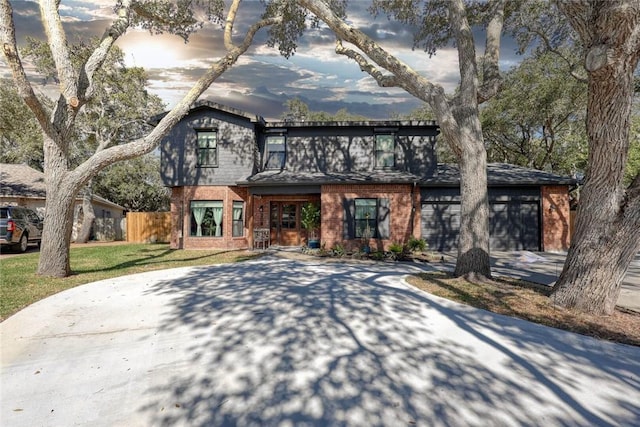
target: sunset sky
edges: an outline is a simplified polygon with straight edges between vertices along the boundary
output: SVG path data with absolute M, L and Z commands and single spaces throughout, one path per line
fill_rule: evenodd
M 417 100 L 400 89 L 381 88 L 351 60 L 334 52 L 335 38 L 327 28 L 321 28 L 306 33 L 299 41 L 296 53 L 290 60 L 280 56 L 276 48 L 266 46 L 267 31 L 260 32 L 251 49 L 228 71 L 209 88 L 201 98 L 213 101 L 272 119 L 280 117 L 286 99 L 298 97 L 308 104 L 312 110 L 334 112 L 341 108 L 375 119 L 385 119 L 396 113 L 406 113 L 421 105 Z M 131 30 L 117 43 L 125 51 L 127 64 L 144 67 L 150 78 L 149 90 L 158 95 L 171 107 L 182 97 L 208 66 L 223 53 L 222 29 L 219 25 L 209 24 L 192 36 L 186 45 L 180 37 L 168 35 L 151 35 L 145 30 Z M 389 21 L 386 16 L 372 17 L 367 11 L 369 1 L 350 1 L 349 22 L 376 39 L 381 45 L 429 79 L 444 86 L 447 91 L 452 92 L 458 80 L 457 53 L 453 48 L 441 50 L 432 59 L 420 49 L 412 50 L 413 30 L 405 25 Z M 102 35 L 114 16 L 112 9 L 114 0 L 62 0 L 60 8 L 70 42 L 77 36 L 85 38 Z M 19 46 L 29 36 L 44 39 L 37 3 L 28 1 L 12 1 Z M 242 2 L 236 26 L 237 41 L 242 35 L 241 31 L 256 20 L 262 12 L 263 4 L 256 0 Z M 518 61 L 513 44 L 508 39 L 503 43 L 502 68 L 507 69 Z M 43 87 L 34 74 L 35 87 L 47 93 L 55 92 L 56 87 Z M 0 77 L 10 77 L 3 58 L 0 62 Z M 480 45 L 477 53 L 483 53 Z

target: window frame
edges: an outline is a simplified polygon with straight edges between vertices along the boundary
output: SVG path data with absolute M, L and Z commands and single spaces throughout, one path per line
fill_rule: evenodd
M 272 135 L 267 135 L 265 138 L 264 166 L 265 170 L 283 170 L 286 163 L 286 135 L 282 134 L 274 134 Z M 281 140 L 281 144 L 276 144 L 282 146 L 282 150 L 274 151 L 276 150 L 270 150 L 270 140 L 274 141 L 277 140 Z M 279 159 L 278 165 L 273 165 L 272 162 L 271 153 L 282 153 Z
M 225 230 L 224 227 L 224 200 L 191 200 L 189 204 L 190 218 L 189 233 L 189 237 L 194 238 L 223 238 Z M 204 208 L 205 210 L 202 214 L 199 226 L 194 211 L 194 207 Z M 214 207 L 221 210 L 219 225 L 215 218 Z M 218 224 L 220 228 L 220 235 L 215 235 Z M 209 234 L 204 234 L 205 227 L 210 230 Z M 207 210 L 211 209 L 210 216 Z M 200 233 L 198 236 L 198 227 L 199 229 Z M 205 226 L 205 220 L 207 223 Z
M 232 237 L 244 237 L 244 227 L 245 205 L 245 201 L 232 201 Z M 235 219 L 236 215 L 236 209 L 241 209 L 240 219 Z M 240 234 L 236 233 L 237 229 L 240 230 Z
M 219 157 L 218 146 L 219 141 L 217 128 L 196 128 L 196 161 L 197 167 L 202 168 L 219 167 Z M 207 139 L 207 146 L 201 146 L 201 135 L 205 134 L 214 134 L 215 147 L 210 147 L 209 144 L 211 140 Z M 205 149 L 207 153 L 206 158 L 209 162 L 207 163 L 202 163 L 203 158 L 202 153 Z M 209 158 L 212 156 L 208 153 L 213 150 L 213 161 Z
M 392 169 L 396 167 L 396 136 L 395 132 L 378 132 L 374 134 L 374 160 L 376 169 Z M 392 145 L 390 148 L 384 149 L 379 148 L 379 138 L 383 138 L 381 137 L 390 138 Z M 391 154 L 392 164 L 388 165 L 384 159 Z
M 358 239 L 367 238 L 363 233 L 368 223 L 371 234 L 368 238 L 378 238 L 378 222 L 379 200 L 378 198 L 354 198 L 354 212 L 353 216 L 354 220 L 354 237 Z M 359 218 L 359 205 L 358 207 L 359 202 L 364 205 L 360 207 L 360 213 L 365 209 L 369 210 L 373 209 L 372 214 L 367 218 Z M 368 202 L 368 205 L 364 204 Z M 363 227 L 362 224 L 366 224 Z

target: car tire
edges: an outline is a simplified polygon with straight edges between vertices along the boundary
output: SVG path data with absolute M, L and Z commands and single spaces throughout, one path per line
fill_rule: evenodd
M 18 252 L 22 253 L 26 252 L 26 251 L 28 247 L 28 236 L 24 232 L 21 236 L 20 240 L 17 247 Z

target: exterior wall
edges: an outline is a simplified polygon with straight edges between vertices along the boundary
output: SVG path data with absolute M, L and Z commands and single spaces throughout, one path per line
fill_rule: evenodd
M 171 204 L 171 210 L 172 226 L 170 246 L 173 249 L 241 249 L 249 247 L 249 233 L 247 221 L 247 216 L 249 209 L 247 189 L 233 186 L 190 186 L 186 187 L 176 187 L 172 189 Z M 223 236 L 219 237 L 207 236 L 190 236 L 190 223 L 191 219 L 190 202 L 198 200 L 223 200 Z M 234 201 L 244 201 L 244 232 L 242 237 L 232 237 L 233 221 L 232 211 Z
M 288 194 L 286 195 L 257 195 L 251 196 L 252 212 L 252 218 L 253 224 L 251 231 L 258 229 L 270 229 L 270 204 L 273 202 L 298 202 L 300 206 L 306 203 L 321 204 L 320 196 L 316 194 Z M 302 245 L 307 244 L 307 231 L 302 226 L 300 222 L 301 216 L 300 211 L 298 211 L 297 224 L 297 230 L 299 233 L 299 239 L 296 245 Z M 272 235 L 270 244 L 278 244 L 274 241 L 276 237 Z M 323 227 L 321 223 L 321 229 Z M 250 242 L 252 247 L 252 242 Z
M 265 136 L 282 134 L 286 135 L 286 152 L 285 169 L 294 172 L 364 172 L 375 170 L 375 134 L 377 128 L 373 126 L 337 126 L 333 127 L 322 126 L 284 127 L 278 130 L 273 128 L 260 138 L 260 146 L 261 160 L 259 169 L 264 170 Z M 412 173 L 419 176 L 429 176 L 433 174 L 436 166 L 435 148 L 436 127 L 432 126 L 403 129 L 395 133 L 395 164 L 394 170 Z
M 202 108 L 193 111 L 179 122 L 162 142 L 161 147 L 161 176 L 165 185 L 170 187 L 200 185 L 235 185 L 236 181 L 244 180 L 254 172 L 255 160 L 257 156 L 257 149 L 254 124 L 248 119 L 225 113 L 209 108 Z M 196 129 L 217 128 L 218 132 L 218 167 L 197 167 L 197 136 Z
M 547 251 L 551 252 L 568 250 L 571 242 L 570 229 L 570 208 L 568 191 L 568 187 L 563 185 L 555 186 L 544 186 L 541 188 L 542 206 L 542 231 L 543 251 Z
M 122 207 L 116 207 L 94 201 L 93 205 L 96 218 L 93 227 L 93 234 L 92 238 L 98 241 L 124 240 L 124 231 L 123 222 L 124 216 Z M 45 199 L 39 198 L 15 197 L 0 197 L 0 204 L 21 206 L 29 208 L 37 212 L 40 216 L 44 217 L 45 211 Z M 80 210 L 82 206 L 82 199 L 77 199 L 75 203 L 71 241 L 76 239 L 81 227 L 81 217 Z
M 405 243 L 412 236 L 420 236 L 420 217 L 419 212 L 420 192 L 411 185 L 394 185 L 322 185 L 321 204 L 321 219 L 322 223 L 321 236 L 321 244 L 329 248 L 341 243 L 349 250 L 357 250 L 364 245 L 361 239 L 344 239 L 343 228 L 345 214 L 344 209 L 344 200 L 359 198 L 389 198 L 390 216 L 389 228 L 390 234 L 388 239 L 370 239 L 369 246 L 374 250 L 388 250 L 390 243 Z

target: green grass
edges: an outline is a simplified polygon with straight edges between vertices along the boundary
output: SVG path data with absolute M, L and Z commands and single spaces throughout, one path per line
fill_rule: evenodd
M 39 253 L 32 253 L 1 259 L 0 264 L 0 321 L 5 319 L 28 305 L 61 291 L 80 285 L 95 281 L 141 272 L 179 267 L 216 264 L 244 261 L 259 255 L 246 251 L 171 250 L 167 244 L 121 244 L 123 245 L 94 246 L 71 249 L 70 256 L 72 275 L 63 279 L 45 277 L 36 275 Z

